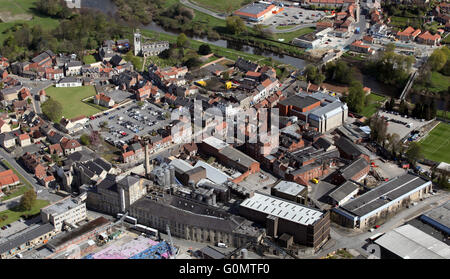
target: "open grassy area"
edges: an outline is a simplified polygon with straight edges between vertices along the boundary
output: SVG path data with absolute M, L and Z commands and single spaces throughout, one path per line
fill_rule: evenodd
M 59 22 L 58 20 L 38 13 L 34 8 L 36 0 L 0 0 L 0 17 L 3 22 L 0 22 L 0 42 L 7 38 L 10 32 L 9 31 L 10 28 L 17 24 L 23 24 L 25 23 L 31 26 L 40 25 L 43 29 L 48 30 L 52 29 L 58 26 Z
M 216 12 L 226 12 L 230 11 L 231 12 L 236 10 L 242 7 L 244 3 L 249 1 L 243 0 L 228 0 L 224 1 L 210 0 L 191 0 L 191 2 L 195 3 L 200 6 Z
M 91 64 L 96 62 L 96 60 L 94 56 L 92 55 L 87 55 L 83 57 L 83 62 L 86 64 Z
M 442 91 L 447 90 L 450 85 L 450 77 L 448 76 L 442 75 L 441 73 L 433 71 L 431 77 L 431 83 L 432 87 L 429 89 L 433 92 L 438 92 Z
M 311 33 L 315 31 L 315 28 L 313 27 L 306 27 L 292 32 L 276 34 L 277 39 L 283 38 L 285 43 L 287 43 L 293 40 L 293 39 L 305 34 Z
M 81 115 L 90 116 L 102 110 L 86 103 L 81 101 L 81 100 L 91 96 L 95 96 L 95 90 L 93 86 L 87 86 L 67 88 L 62 87 L 58 88 L 53 86 L 46 89 L 46 94 L 63 105 L 63 116 L 68 119 L 76 117 Z
M 18 173 L 16 169 L 11 166 L 6 160 L 2 160 L 2 164 L 13 171 L 18 177 L 22 184 L 21 185 L 17 185 L 15 189 L 12 192 L 12 193 L 1 198 L 2 201 L 8 200 L 17 197 L 21 195 L 29 189 L 32 189 L 32 185 L 19 173 Z
M 386 97 L 379 95 L 374 94 L 372 93 L 367 97 L 369 101 L 368 100 L 368 105 L 364 107 L 363 111 L 360 114 L 368 118 L 370 118 L 378 109 L 381 105 L 386 99 Z
M 403 29 L 407 27 L 416 23 L 420 24 L 420 19 L 418 18 L 401 17 L 397 16 L 392 16 L 391 19 L 391 23 L 390 21 L 389 25 L 399 28 Z
M 277 26 L 276 29 L 280 30 L 284 30 L 293 28 L 299 25 L 286 25 L 284 26 Z
M 445 123 L 441 123 L 433 129 L 424 139 L 420 141 L 420 143 L 425 158 L 438 162 L 443 162 L 450 163 L 450 146 L 449 142 L 450 138 L 450 124 Z
M 17 207 L 4 211 L 0 212 L 0 216 L 5 215 L 7 215 L 7 219 L 4 221 L 0 221 L 0 227 L 14 222 L 20 219 L 22 215 L 34 215 L 39 213 L 41 208 L 46 207 L 49 203 L 49 201 L 43 200 L 36 200 L 31 210 L 27 211 L 22 211 Z

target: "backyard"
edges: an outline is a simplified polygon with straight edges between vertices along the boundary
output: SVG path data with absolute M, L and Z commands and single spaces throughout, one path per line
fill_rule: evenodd
M 424 139 L 420 141 L 420 146 L 421 144 L 423 154 L 425 158 L 438 162 L 443 162 L 450 163 L 450 147 L 449 143 L 450 135 L 450 124 L 445 123 L 441 123 L 432 130 Z
M 81 87 L 68 87 L 70 88 L 62 87 L 49 87 L 46 91 L 47 95 L 59 102 L 60 102 L 63 108 L 63 116 L 68 119 L 83 115 L 88 116 L 95 114 L 102 111 L 101 107 L 95 106 L 82 101 L 82 100 L 95 95 L 95 90 L 93 86 L 83 86 Z

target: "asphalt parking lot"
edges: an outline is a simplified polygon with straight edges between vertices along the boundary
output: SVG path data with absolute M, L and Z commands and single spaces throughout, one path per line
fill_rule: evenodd
M 142 107 L 138 107 L 136 103 L 134 102 L 119 108 L 111 112 L 103 114 L 99 117 L 88 122 L 94 130 L 101 130 L 100 126 L 102 122 L 107 122 L 109 130 L 105 129 L 100 133 L 105 140 L 119 143 L 119 141 L 127 142 L 136 135 L 140 136 L 149 134 L 150 131 L 156 130 L 165 127 L 170 123 L 170 119 L 165 119 L 164 114 L 166 111 L 150 103 L 146 102 Z
M 388 122 L 387 133 L 391 134 L 396 133 L 402 138 L 408 135 L 411 131 L 420 129 L 423 126 L 429 123 L 431 121 L 423 121 L 423 123 L 421 119 L 415 119 L 410 117 L 406 117 L 386 112 L 381 112 L 380 110 L 379 115 L 389 118 Z M 399 122 L 393 122 L 397 120 Z M 402 121 L 404 123 L 398 123 Z
M 385 161 L 387 162 L 383 162 L 379 159 L 376 159 L 372 161 L 374 162 L 376 167 L 375 168 L 376 170 L 382 177 L 390 179 L 402 175 L 406 173 L 406 170 L 401 168 L 397 165 L 391 162 Z
M 261 23 L 266 25 L 270 24 L 276 26 L 296 25 L 300 24 L 315 23 L 324 16 L 325 16 L 325 12 L 321 11 L 307 10 L 302 8 L 296 7 L 284 7 L 284 10 L 273 16 L 268 18 Z
M 13 235 L 27 228 L 36 223 L 40 222 L 40 216 L 39 216 L 32 219 L 23 221 L 18 220 L 10 224 L 10 227 L 8 227 L 4 230 L 0 230 L 0 238 L 5 238 L 9 236 Z

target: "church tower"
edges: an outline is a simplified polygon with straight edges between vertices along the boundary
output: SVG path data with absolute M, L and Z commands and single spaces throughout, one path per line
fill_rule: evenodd
M 134 55 L 136 56 L 140 55 L 141 51 L 141 35 L 139 30 L 138 28 L 134 34 Z

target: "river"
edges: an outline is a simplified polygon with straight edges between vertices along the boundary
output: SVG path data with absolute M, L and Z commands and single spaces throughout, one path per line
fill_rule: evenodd
M 191 38 L 203 42 L 221 47 L 238 50 L 246 53 L 251 54 L 260 55 L 266 57 L 270 57 L 276 60 L 285 64 L 288 64 L 300 69 L 304 68 L 309 62 L 298 58 L 286 55 L 279 54 L 272 52 L 263 50 L 253 47 L 246 45 L 239 44 L 235 44 L 229 41 L 223 40 L 210 40 L 205 37 L 201 37 L 191 36 Z M 82 0 L 81 5 L 82 8 L 93 9 L 100 11 L 107 14 L 114 14 L 117 9 L 113 2 L 110 0 Z M 141 28 L 158 32 L 177 36 L 179 34 L 173 31 L 165 30 L 154 22 L 146 26 Z

